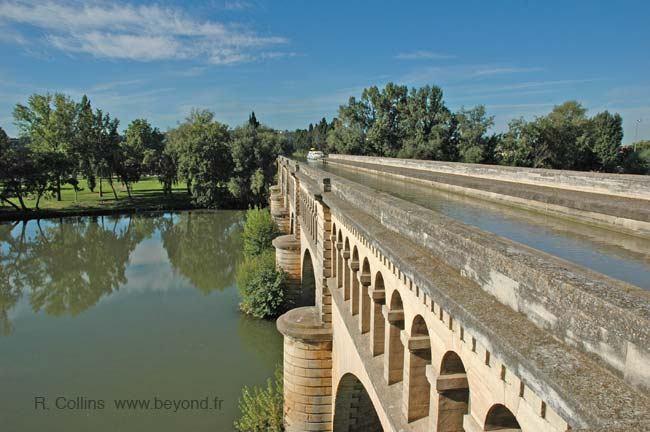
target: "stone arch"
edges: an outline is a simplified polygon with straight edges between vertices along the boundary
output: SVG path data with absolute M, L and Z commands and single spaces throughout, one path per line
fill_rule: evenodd
M 300 294 L 298 297 L 296 306 L 311 306 L 315 305 L 316 281 L 314 267 L 309 249 L 305 249 L 303 256 L 301 268 L 301 287 Z
M 357 315 L 359 312 L 359 256 L 358 249 L 356 245 L 353 246 L 351 261 L 350 260 L 351 277 L 350 284 L 351 288 L 350 290 L 349 297 L 345 297 L 346 300 L 351 299 L 351 311 L 352 315 Z
M 343 277 L 344 299 L 347 300 L 350 298 L 350 253 L 350 243 L 348 238 L 346 236 L 345 240 L 343 252 L 344 266 Z
M 362 334 L 369 332 L 370 328 L 371 303 L 369 295 L 369 288 L 371 281 L 371 274 L 370 265 L 367 257 L 364 258 L 361 269 L 359 280 L 360 287 L 359 298 L 360 317 L 359 318 L 359 328 Z
M 447 351 L 442 358 L 440 366 L 440 376 L 438 377 L 436 387 L 438 391 L 437 396 L 437 417 L 436 415 L 437 430 L 441 432 L 454 432 L 463 430 L 463 421 L 464 417 L 469 411 L 469 401 L 470 393 L 465 368 L 461 358 L 455 351 Z
M 413 320 L 408 341 L 407 353 L 405 360 L 403 410 L 408 422 L 414 421 L 429 415 L 431 388 L 430 384 L 427 378 L 427 366 L 431 364 L 431 349 L 428 329 L 425 320 L 421 315 L 417 315 Z
M 336 393 L 334 411 L 333 432 L 372 432 L 383 431 L 379 418 L 368 393 L 359 379 L 351 373 L 347 373 L 340 379 Z
M 484 429 L 485 431 L 500 430 L 521 430 L 520 426 L 515 416 L 507 407 L 502 404 L 494 404 L 489 410 L 486 417 Z
M 385 291 L 384 280 L 381 272 L 379 270 L 375 276 L 374 283 L 372 287 L 372 301 L 371 324 L 371 349 L 374 356 L 376 356 L 384 353 L 385 341 L 385 320 L 382 314 L 382 307 L 385 302 Z
M 398 290 L 394 290 L 387 309 L 386 318 L 388 328 L 385 338 L 385 366 L 384 364 L 385 379 L 389 385 L 402 381 L 403 377 L 404 353 L 404 347 L 401 338 L 401 333 L 404 328 L 404 313 L 402 300 Z

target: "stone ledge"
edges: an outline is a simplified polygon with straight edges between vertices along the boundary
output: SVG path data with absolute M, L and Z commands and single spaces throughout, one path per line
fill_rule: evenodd
M 528 184 L 557 187 L 565 189 L 626 196 L 650 200 L 650 177 L 642 175 L 614 174 L 578 171 L 531 168 L 507 166 L 421 160 L 331 154 L 327 157 L 326 161 L 346 161 L 371 163 L 396 167 L 443 173 L 453 173 L 485 179 L 506 179 Z
M 278 331 L 285 336 L 300 340 L 320 342 L 332 341 L 332 329 L 325 326 L 320 317 L 320 312 L 316 306 L 308 306 L 290 310 L 278 318 L 276 324 Z
M 301 250 L 301 245 L 300 240 L 296 238 L 294 234 L 287 234 L 289 235 L 284 235 L 277 237 L 272 241 L 272 245 L 277 249 L 288 250 Z

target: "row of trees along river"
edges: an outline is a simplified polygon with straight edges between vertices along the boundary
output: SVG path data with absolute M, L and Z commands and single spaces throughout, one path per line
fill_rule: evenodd
M 86 95 L 78 102 L 63 94 L 32 95 L 25 104 L 16 104 L 13 118 L 19 132 L 18 139 L 10 139 L 0 127 L 0 201 L 19 210 L 27 210 L 26 197 L 32 198 L 37 208 L 43 196 L 60 200 L 62 184 L 70 184 L 76 192 L 82 178 L 88 188 L 101 194 L 104 181 L 117 200 L 114 181 L 119 182 L 131 197 L 132 186 L 144 176 L 157 176 L 164 192 L 171 195 L 173 184 L 185 184 L 194 204 L 201 207 L 242 208 L 263 204 L 274 173 L 274 160 L 278 154 L 305 153 L 311 146 L 334 153 L 412 158 L 550 168 L 632 173 L 646 173 L 650 166 L 650 141 L 643 141 L 634 146 L 623 146 L 622 117 L 606 111 L 589 116 L 585 107 L 573 100 L 557 106 L 548 114 L 531 120 L 514 119 L 503 133 L 493 133 L 494 119 L 483 106 L 452 111 L 445 105 L 441 88 L 434 86 L 414 88 L 389 83 L 382 90 L 374 86 L 363 90 L 360 100 L 352 96 L 330 123 L 325 119 L 307 129 L 279 131 L 260 124 L 253 113 L 246 123 L 234 129 L 216 120 L 209 110 L 195 110 L 175 128 L 162 132 L 143 118 L 134 120 L 120 133 L 118 120 L 100 109 L 94 109 Z
M 43 197 L 61 200 L 62 185 L 69 184 L 77 191 L 82 178 L 88 188 L 101 194 L 108 193 L 118 199 L 114 183 L 119 182 L 131 197 L 133 185 L 145 176 L 157 176 L 164 192 L 171 195 L 173 184 L 185 184 L 194 204 L 201 207 L 240 208 L 259 205 L 265 202 L 268 186 L 273 180 L 275 160 L 278 154 L 289 152 L 285 135 L 260 124 L 253 113 L 246 124 L 233 129 L 215 120 L 213 113 L 206 110 L 193 110 L 187 118 L 175 128 L 164 133 L 144 119 L 133 120 L 121 134 L 118 120 L 100 109 L 94 109 L 86 95 L 78 103 L 64 94 L 31 95 L 26 104 L 17 104 L 14 110 L 14 120 L 19 132 L 19 138 L 10 140 L 0 127 L 0 201 L 19 210 L 28 210 L 27 198 L 34 198 L 37 209 Z M 102 190 L 103 185 L 108 185 L 109 191 Z
M 442 89 L 433 85 L 409 89 L 405 86 L 389 83 L 382 89 L 373 86 L 363 90 L 360 99 L 352 97 L 339 108 L 338 116 L 329 122 L 324 118 L 307 129 L 297 130 L 290 136 L 290 145 L 302 153 L 312 147 L 332 153 L 424 159 L 562 169 L 632 173 L 643 174 L 650 170 L 650 141 L 641 141 L 633 145 L 623 146 L 622 118 L 619 114 L 603 111 L 588 117 L 587 109 L 578 102 L 570 101 L 554 107 L 549 114 L 529 120 L 519 118 L 511 121 L 506 131 L 499 133 L 493 132 L 494 120 L 481 105 L 470 109 L 462 108 L 454 113 L 444 104 Z

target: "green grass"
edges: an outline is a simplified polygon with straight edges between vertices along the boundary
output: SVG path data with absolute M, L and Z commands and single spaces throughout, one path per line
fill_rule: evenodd
M 80 180 L 80 189 L 75 200 L 75 191 L 70 184 L 62 185 L 61 195 L 61 201 L 57 201 L 55 196 L 46 196 L 41 198 L 39 207 L 43 216 L 49 213 L 60 214 L 82 214 L 86 212 L 91 213 L 95 211 L 118 211 L 123 210 L 181 208 L 190 206 L 190 199 L 184 184 L 175 185 L 171 196 L 163 194 L 162 186 L 155 176 L 143 179 L 132 186 L 132 198 L 129 198 L 126 190 L 119 182 L 113 181 L 118 197 L 117 201 L 107 181 L 103 180 L 103 197 L 99 196 L 99 184 L 94 192 L 89 189 L 85 180 Z M 14 208 L 5 203 L 0 205 L 0 215 L 19 214 Z M 26 205 L 31 211 L 35 210 L 35 197 L 25 200 Z

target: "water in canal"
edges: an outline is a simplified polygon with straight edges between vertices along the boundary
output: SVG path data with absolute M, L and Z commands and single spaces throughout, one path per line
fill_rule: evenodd
M 240 255 L 241 212 L 218 211 L 214 212 L 187 212 L 125 217 L 69 218 L 53 221 L 0 224 L 0 431 L 38 431 L 229 431 L 238 413 L 237 403 L 243 385 L 263 384 L 282 359 L 282 342 L 273 322 L 249 319 L 237 312 L 238 297 L 234 276 Z M 150 409 L 117 409 L 115 404 L 123 400 L 149 400 Z M 168 409 L 155 409 L 155 399 L 177 402 Z
M 439 212 L 459 221 L 551 254 L 614 278 L 627 282 L 645 289 L 650 289 L 650 240 L 628 235 L 530 211 L 515 208 L 438 190 L 433 187 L 363 172 L 336 164 L 319 164 L 314 166 L 339 176 Z

